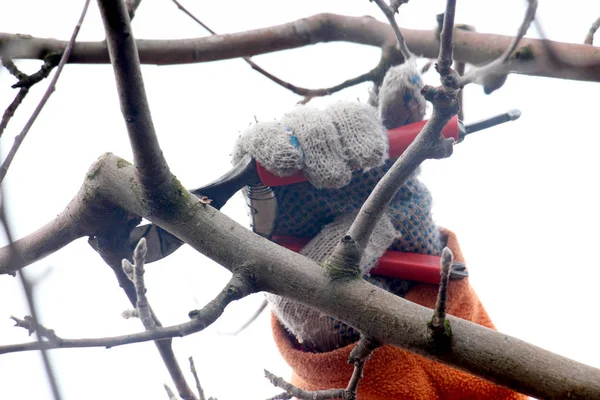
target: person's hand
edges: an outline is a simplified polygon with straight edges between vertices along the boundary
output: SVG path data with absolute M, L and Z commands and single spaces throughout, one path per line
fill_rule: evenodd
M 318 188 L 341 188 L 349 183 L 353 171 L 361 169 L 365 170 L 382 165 L 388 156 L 387 132 L 381 123 L 376 109 L 369 105 L 356 102 L 337 102 L 322 110 L 306 106 L 298 106 L 279 121 L 257 123 L 248 129 L 239 139 L 234 150 L 234 162 L 249 154 L 269 171 L 279 176 L 288 176 L 301 170 L 312 185 Z

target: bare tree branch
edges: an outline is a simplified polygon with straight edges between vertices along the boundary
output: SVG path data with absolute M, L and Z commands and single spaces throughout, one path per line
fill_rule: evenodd
M 59 340 L 59 339 L 53 330 L 46 328 L 37 321 L 36 322 L 32 316 L 26 316 L 22 319 L 12 316 L 10 318 L 15 321 L 15 326 L 24 328 L 28 331 L 29 337 L 32 333 L 36 333 L 42 337 L 47 339 L 51 341 Z
M 195 366 L 194 362 L 192 357 L 189 357 L 189 359 L 190 369 L 195 381 L 196 386 L 198 393 L 199 400 L 206 400 L 203 389 L 200 383 L 200 382 Z
M 444 158 L 450 156 L 453 150 L 453 140 L 443 138 L 440 133 L 452 117 L 459 110 L 456 98 L 427 86 L 421 91 L 425 98 L 434 104 L 432 116 L 427 122 L 419 135 L 396 161 L 390 169 L 378 183 L 362 207 L 351 227 L 348 234 L 356 243 L 361 252 L 366 246 L 378 220 L 385 211 L 387 206 L 401 186 L 426 158 Z
M 332 14 L 318 14 L 313 16 L 281 25 L 238 33 L 218 35 L 217 37 L 176 40 L 136 40 L 141 62 L 145 64 L 167 65 L 203 62 L 243 57 L 296 48 L 318 43 L 340 41 L 380 47 L 387 43 L 395 43 L 395 36 L 389 25 L 368 17 L 351 17 Z M 567 68 L 557 69 L 549 65 L 542 40 L 532 39 L 522 39 L 520 48 L 527 49 L 529 57 L 511 59 L 506 66 L 509 72 L 539 76 L 600 82 L 600 54 L 592 47 L 581 44 L 550 42 L 565 59 L 572 60 L 572 64 Z M 454 59 L 476 65 L 484 65 L 498 58 L 511 44 L 514 37 L 456 30 L 455 34 Z M 49 53 L 62 53 L 67 43 L 59 40 L 36 38 L 24 35 L 2 33 L 0 37 L 0 56 L 11 58 L 42 59 Z M 432 30 L 421 30 L 401 29 L 407 44 L 414 52 L 428 58 L 437 58 L 439 54 L 439 41 Z M 110 63 L 106 46 L 104 42 L 79 42 L 75 45 L 69 63 Z
M 123 259 L 128 259 L 132 256 L 132 252 L 129 246 L 129 234 L 132 228 L 140 222 L 141 218 L 129 218 L 125 217 L 123 221 L 104 229 L 92 239 L 90 241 L 95 249 L 106 263 L 114 272 L 120 286 L 124 291 L 132 305 L 136 308 L 135 313 L 137 316 L 137 299 L 136 288 L 125 272 L 122 267 Z M 195 399 L 194 393 L 187 382 L 173 350 L 171 340 L 159 340 L 154 343 L 173 382 L 182 399 Z M 161 328 L 162 324 L 149 306 L 148 309 L 153 321 L 153 325 Z
M 292 397 L 294 396 L 286 392 L 283 392 L 269 398 L 266 400 L 286 400 L 294 398 Z
M 344 399 L 345 389 L 334 389 L 314 391 L 309 391 L 301 389 L 289 383 L 282 378 L 275 375 L 265 369 L 264 372 L 267 379 L 275 386 L 284 390 L 289 394 L 299 399 L 314 400 Z
M 342 90 L 361 83 L 369 81 L 377 81 L 382 80 L 388 65 L 389 61 L 383 59 L 383 56 L 390 53 L 386 51 L 382 51 L 382 61 L 372 70 L 368 72 L 347 80 L 337 85 L 328 88 L 316 89 L 310 89 L 297 86 L 281 79 L 267 71 L 257 64 L 249 57 L 242 57 L 243 60 L 255 70 L 273 82 L 284 88 L 289 90 L 296 94 L 305 97 L 298 103 L 303 104 L 308 103 L 311 99 L 316 97 L 327 96 Z M 212 35 L 218 34 L 196 17 L 177 0 L 171 0 L 176 4 L 179 9 L 200 25 Z M 385 69 L 381 67 L 383 63 Z
M 106 34 L 106 39 L 111 61 L 113 67 L 122 114 L 125 120 L 139 180 L 143 188 L 157 194 L 164 192 L 165 188 L 171 184 L 172 178 L 167 162 L 160 148 L 152 120 L 150 110 L 145 91 L 140 66 L 138 51 L 131 28 L 129 16 L 125 4 L 122 0 L 98 0 Z
M 12 317 L 17 326 L 24 327 L 28 330 L 30 336 L 33 331 L 36 335 L 36 344 L 41 345 L 45 336 L 51 339 L 57 338 L 54 332 L 43 327 L 39 323 L 37 307 L 33 293 L 33 288 L 23 271 L 19 271 L 19 276 L 25 295 L 31 316 L 22 320 Z M 22 263 L 22 259 L 17 248 L 13 244 L 13 236 L 5 214 L 5 203 L 3 200 L 0 205 L 0 221 L 7 237 L 9 242 L 8 248 L 10 253 L 9 263 L 17 266 Z M 50 359 L 46 349 L 40 348 L 44 367 L 52 393 L 54 400 L 59 400 L 62 398 L 54 370 Z
M 164 384 L 163 385 L 163 386 L 165 390 L 166 391 L 169 398 L 169 400 L 179 400 L 179 399 L 170 388 L 168 385 Z
M 535 17 L 538 4 L 537 0 L 528 0 L 528 6 L 521 25 L 516 35 L 510 45 L 502 55 L 501 57 L 482 67 L 473 69 L 463 76 L 458 79 L 457 84 L 461 88 L 483 76 L 509 72 L 507 69 L 507 64 L 510 58 L 523 38 Z
M 440 50 L 437 62 L 436 69 L 441 76 L 444 77 L 450 75 L 451 66 L 454 59 L 453 52 L 454 42 L 453 44 L 454 26 L 454 21 L 456 5 L 456 0 L 448 0 L 446 4 L 446 10 L 444 14 L 440 35 Z
M 464 108 L 464 94 L 462 89 L 460 90 L 459 90 L 457 94 L 457 98 L 459 106 L 458 119 L 462 121 L 463 121 L 465 117 Z M 466 64 L 463 62 L 459 62 L 455 63 L 455 70 L 458 75 L 459 76 L 463 76 L 465 72 L 466 68 Z
M 2 183 L 15 156 L 22 142 L 45 105 L 56 88 L 56 83 L 65 65 L 71 54 L 75 41 L 87 12 L 90 0 L 86 0 L 80 17 L 75 27 L 58 65 L 56 72 L 49 85 L 45 93 L 32 115 L 19 135 L 15 137 L 14 143 L 1 166 L 0 167 L 0 184 Z
M 234 274 L 230 281 L 217 297 L 200 310 L 195 310 L 190 312 L 191 321 L 168 327 L 162 327 L 158 326 L 154 329 L 132 334 L 102 338 L 70 339 L 64 339 L 56 335 L 52 341 L 44 341 L 0 346 L 0 354 L 25 351 L 48 349 L 92 347 L 102 347 L 109 348 L 128 344 L 186 336 L 203 330 L 219 318 L 227 305 L 233 301 L 241 299 L 254 291 L 248 277 L 238 274 Z
M 19 80 L 23 79 L 23 78 L 27 77 L 27 75 L 21 71 L 17 67 L 12 60 L 3 58 L 2 61 L 2 65 L 8 70 L 10 74 L 14 76 Z
M 85 197 L 95 201 L 84 203 L 88 211 L 72 210 L 79 215 L 90 215 L 93 202 L 105 204 L 104 209 L 94 205 L 97 215 L 93 221 L 99 225 L 104 219 L 103 214 L 121 208 L 141 216 L 160 226 L 231 271 L 243 272 L 252 278 L 252 292 L 266 291 L 293 299 L 335 318 L 384 343 L 396 346 L 532 396 L 547 398 L 559 398 L 567 393 L 587 399 L 600 398 L 600 370 L 570 360 L 506 335 L 448 315 L 452 328 L 452 346 L 444 352 L 432 350 L 428 325 L 431 320 L 431 310 L 398 297 L 361 280 L 353 280 L 334 285 L 321 266 L 300 255 L 285 249 L 251 232 L 208 205 L 202 204 L 193 196 L 185 197 L 180 201 L 178 214 L 164 210 L 152 210 L 144 193 L 137 193 L 130 183 L 135 180 L 134 166 L 122 164 L 121 158 L 106 154 L 93 165 L 81 190 Z M 103 339 L 94 339 L 91 344 L 98 346 L 113 345 L 172 337 L 199 330 L 216 319 L 223 308 L 209 304 L 197 315 L 202 319 L 170 328 L 159 328 L 155 331 L 138 333 L 132 337 L 119 337 L 108 343 Z M 0 352 L 37 348 L 35 343 L 9 348 L 0 348 Z M 71 347 L 84 347 L 91 343 L 70 342 Z M 88 216 L 87 227 L 93 228 Z M 6 265 L 0 263 L 0 268 L 7 269 Z M 216 302 L 224 296 L 223 291 Z
M 348 400 L 353 400 L 357 399 L 357 390 L 359 382 L 363 375 L 364 368 L 373 351 L 382 345 L 378 341 L 367 337 L 362 337 L 350 353 L 348 363 L 354 365 L 353 373 L 346 388 L 344 389 L 336 389 L 312 391 L 303 390 L 289 383 L 266 370 L 264 370 L 266 378 L 274 385 L 283 389 L 290 395 L 297 397 L 298 399 L 317 400 L 341 399 Z M 275 398 L 282 398 L 278 396 Z
M 584 44 L 591 45 L 593 45 L 593 38 L 596 32 L 600 27 L 600 16 L 591 26 L 586 37 L 584 41 Z
M 145 272 L 144 264 L 147 251 L 146 238 L 141 238 L 134 251 L 134 262 L 133 266 L 127 259 L 122 259 L 123 270 L 134 284 L 137 299 L 136 308 L 138 317 L 146 330 L 154 330 L 158 325 L 152 312 L 146 295 L 147 290 L 145 284 L 143 276 Z
M 25 87 L 19 89 L 19 90 L 13 101 L 7 108 L 3 114 L 2 119 L 0 122 L 0 135 L 1 137 L 7 126 L 17 109 L 24 99 L 29 92 L 29 88 Z
M 384 0 L 369 0 L 375 2 L 382 11 L 388 20 L 393 31 L 396 37 L 398 49 L 401 52 L 405 59 L 409 59 L 414 56 L 407 45 L 403 35 L 400 29 L 395 20 L 395 15 L 398 11 L 399 6 L 404 2 L 400 1 L 392 1 L 392 6 L 388 5 Z
M 441 259 L 441 273 L 440 285 L 438 291 L 438 295 L 434 311 L 434 315 L 432 321 L 432 328 L 437 331 L 443 330 L 446 317 L 446 308 L 448 293 L 448 289 L 450 270 L 453 260 L 453 255 L 451 251 L 448 247 L 445 247 L 442 252 Z

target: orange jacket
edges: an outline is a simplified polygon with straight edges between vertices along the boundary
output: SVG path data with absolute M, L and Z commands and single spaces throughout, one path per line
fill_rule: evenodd
M 364 375 L 358 387 L 358 400 L 388 400 L 392 399 L 421 400 L 450 399 L 463 400 L 523 400 L 527 397 L 468 374 L 389 345 L 385 345 L 375 351 L 365 366 Z M 275 341 L 282 355 L 293 370 L 292 383 L 305 390 L 319 390 L 346 387 L 354 368 L 346 362 L 354 344 L 327 353 L 310 353 L 297 350 L 285 329 L 273 314 L 272 323 Z M 450 281 L 447 308 L 448 313 L 490 328 L 494 329 L 492 322 L 469 283 L 467 279 Z M 427 307 L 433 308 L 436 302 L 438 285 L 418 284 L 407 294 L 406 299 Z M 456 261 L 465 262 L 456 238 L 452 232 L 442 230 L 442 235 L 447 237 L 447 245 L 452 251 Z

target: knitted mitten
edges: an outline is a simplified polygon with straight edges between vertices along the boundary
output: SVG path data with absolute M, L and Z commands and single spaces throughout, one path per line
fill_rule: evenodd
M 419 93 L 421 82 L 414 61 L 410 60 L 405 64 L 389 69 L 376 98 L 369 101 L 379 105 L 378 109 L 359 103 L 338 103 L 322 111 L 302 106 L 285 116 L 280 122 L 260 123 L 254 126 L 238 141 L 234 154 L 234 162 L 248 152 L 267 169 L 280 176 L 287 176 L 301 169 L 310 181 L 274 188 L 279 210 L 274 235 L 307 237 L 312 239 L 301 253 L 320 263 L 325 260 L 348 229 L 360 208 L 380 179 L 393 164 L 392 160 L 385 161 L 388 153 L 386 129 L 422 120 L 425 110 L 425 101 Z M 361 268 L 369 281 L 399 296 L 404 296 L 411 286 L 412 282 L 368 276 L 368 271 L 387 249 L 428 254 L 440 254 L 442 247 L 437 229 L 431 217 L 431 195 L 415 175 L 408 179 L 394 198 L 375 229 L 361 262 Z M 347 345 L 358 339 L 358 333 L 344 324 L 296 302 L 270 294 L 269 300 L 277 317 L 305 350 L 323 352 Z

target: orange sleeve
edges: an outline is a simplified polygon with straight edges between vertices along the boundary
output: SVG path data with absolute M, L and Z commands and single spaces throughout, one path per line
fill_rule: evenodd
M 468 374 L 389 345 L 385 345 L 375 351 L 365 366 L 364 376 L 359 385 L 358 400 L 388 400 L 392 399 L 429 400 L 441 399 L 448 400 L 525 400 L 527 397 Z M 354 344 L 327 353 L 309 353 L 296 349 L 286 330 L 273 314 L 272 324 L 275 341 L 283 357 L 293 370 L 292 383 L 297 386 L 306 390 L 316 390 L 346 387 L 354 368 L 346 362 Z M 494 327 L 490 319 L 467 279 L 451 281 L 449 286 L 448 313 L 493 329 Z M 437 296 L 438 285 L 418 284 L 407 294 L 406 299 L 430 308 L 434 306 Z M 455 260 L 465 262 L 456 238 L 452 232 L 443 229 L 441 234 L 447 238 L 447 246 L 453 251 Z

